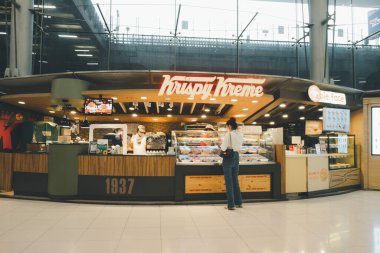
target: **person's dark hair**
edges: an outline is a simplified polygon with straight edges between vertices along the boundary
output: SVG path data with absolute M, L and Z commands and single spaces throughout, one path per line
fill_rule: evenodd
M 227 125 L 231 126 L 233 130 L 236 130 L 238 126 L 235 118 L 231 117 L 233 118 L 231 118 L 226 122 L 226 126 Z

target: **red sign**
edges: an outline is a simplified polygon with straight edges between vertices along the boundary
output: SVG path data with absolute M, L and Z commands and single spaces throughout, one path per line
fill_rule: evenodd
M 164 80 L 163 81 L 158 96 L 185 95 L 189 96 L 189 98 L 193 98 L 196 96 L 200 96 L 203 101 L 212 97 L 226 97 L 230 96 L 237 97 L 243 97 L 256 98 L 264 95 L 263 88 L 261 85 L 265 83 L 266 79 L 264 78 L 246 78 L 234 77 L 214 76 L 204 77 L 163 75 Z

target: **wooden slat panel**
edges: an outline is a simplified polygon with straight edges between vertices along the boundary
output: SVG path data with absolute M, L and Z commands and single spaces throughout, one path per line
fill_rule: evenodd
M 23 172 L 42 173 L 48 173 L 48 155 L 46 154 L 28 154 L 17 153 L 13 154 L 13 171 L 18 172 Z
M 84 175 L 109 176 L 175 176 L 175 156 L 86 156 L 79 156 L 78 163 L 78 175 Z
M 275 150 L 276 162 L 278 162 L 280 164 L 281 168 L 281 194 L 285 194 L 286 192 L 286 158 L 285 149 L 285 145 L 275 145 Z
M 11 191 L 12 189 L 11 180 L 12 182 L 12 154 L 8 153 L 0 153 L 0 191 Z

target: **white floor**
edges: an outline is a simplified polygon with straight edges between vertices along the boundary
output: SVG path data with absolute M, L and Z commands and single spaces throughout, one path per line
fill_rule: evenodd
M 187 252 L 191 253 L 254 252 L 262 253 L 271 252 L 303 253 L 316 252 L 320 253 L 337 252 L 351 252 L 355 253 L 380 252 L 380 192 L 370 191 L 358 191 L 349 194 L 305 200 L 265 203 L 245 204 L 243 209 L 228 211 L 221 205 L 163 206 L 123 206 L 71 204 L 7 199 L 0 199 L 0 253 L 22 252 L 29 253 L 68 253 L 85 252 L 96 253 L 121 252 L 174 253 Z

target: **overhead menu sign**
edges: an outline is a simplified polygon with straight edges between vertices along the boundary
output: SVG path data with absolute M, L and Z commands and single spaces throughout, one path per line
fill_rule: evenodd
M 326 103 L 331 104 L 346 105 L 346 94 L 342 93 L 327 91 L 320 90 L 318 86 L 314 85 L 311 85 L 308 90 L 308 94 L 310 99 L 314 102 Z
M 371 127 L 371 135 L 372 155 L 380 155 L 380 107 L 372 107 L 371 110 L 371 116 L 372 120 Z
M 266 80 L 265 78 L 248 77 L 244 78 L 240 77 L 210 76 L 204 76 L 200 77 L 192 76 L 163 75 L 163 80 L 158 96 L 185 95 L 189 98 L 193 98 L 197 96 L 204 100 L 214 97 L 240 97 L 257 98 L 264 95 L 263 86 Z
M 379 10 L 369 12 L 368 15 L 368 34 L 370 35 L 379 31 L 380 31 L 380 9 L 377 9 Z
M 351 110 L 347 109 L 325 108 L 327 107 L 323 108 L 323 130 L 326 131 L 347 132 L 351 131 L 350 130 L 350 111 Z

